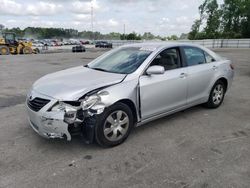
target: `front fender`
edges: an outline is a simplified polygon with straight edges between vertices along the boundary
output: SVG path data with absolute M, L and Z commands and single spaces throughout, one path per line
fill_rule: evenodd
M 98 92 L 98 93 L 105 92 L 109 94 L 107 95 L 102 95 L 100 96 L 101 98 L 100 102 L 96 104 L 89 109 L 88 109 L 87 113 L 89 117 L 84 120 L 83 132 L 83 136 L 86 143 L 92 143 L 94 139 L 95 129 L 95 125 L 96 117 L 101 114 L 105 109 L 119 101 L 124 100 L 124 99 L 129 100 L 133 102 L 135 107 L 136 107 L 136 112 L 137 120 L 140 120 L 139 112 L 138 108 L 139 104 L 138 89 L 139 91 L 138 85 L 138 81 L 136 80 L 131 80 L 129 81 L 124 81 L 120 83 L 103 89 Z
M 112 105 L 121 100 L 125 100 L 123 99 L 129 100 L 133 102 L 136 108 L 137 114 L 137 120 L 138 118 L 138 108 L 139 104 L 138 89 L 138 80 L 134 79 L 133 80 L 125 81 L 124 81 L 120 83 L 106 88 L 98 92 L 108 92 L 108 95 L 105 95 L 101 96 L 101 102 L 91 107 L 92 110 L 96 110 L 98 107 L 98 106 L 102 105 L 106 108 Z

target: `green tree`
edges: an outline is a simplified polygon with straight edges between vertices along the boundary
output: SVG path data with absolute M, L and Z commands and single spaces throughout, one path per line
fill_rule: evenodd
M 217 1 L 218 0 L 208 0 L 206 6 L 205 5 L 206 19 L 206 28 L 205 26 L 204 30 L 207 36 L 207 38 L 217 38 L 219 34 L 220 21 L 221 11 L 220 9 L 219 11 L 219 7 Z
M 150 32 L 146 32 L 142 35 L 142 39 L 149 40 L 153 40 L 151 39 L 157 38 Z
M 126 40 L 126 34 L 121 34 L 120 36 L 120 40 Z
M 250 0 L 245 0 L 243 8 L 243 16 L 241 30 L 242 28 L 242 37 L 246 38 L 250 38 L 250 13 L 249 9 L 250 5 Z
M 243 19 L 244 11 L 249 12 L 249 8 L 248 6 L 248 10 L 244 9 L 244 6 L 246 2 L 245 0 L 224 0 L 224 4 L 222 6 L 222 10 L 223 14 L 222 17 L 222 21 L 223 33 L 226 38 L 234 38 L 238 35 L 239 37 L 241 34 L 241 23 Z
M 242 18 L 244 3 L 244 1 L 240 0 L 225 0 L 223 6 L 222 5 L 223 15 L 223 21 L 222 19 L 223 31 L 225 33 L 229 32 L 236 33 L 240 33 L 240 26 Z M 230 37 L 235 37 L 233 36 L 232 36 Z
M 197 35 L 200 31 L 200 28 L 202 24 L 204 19 L 205 19 L 205 11 L 208 1 L 209 0 L 205 0 L 199 7 L 198 9 L 199 11 L 199 19 L 196 19 L 194 22 L 194 23 L 191 28 L 191 32 L 189 33 L 188 37 L 190 40 L 197 39 Z
M 195 20 L 194 23 L 191 28 L 191 31 L 189 32 L 188 39 L 192 40 L 197 39 L 197 35 L 199 32 L 200 25 L 200 21 L 199 20 Z
M 169 36 L 171 37 L 167 37 L 168 40 L 178 40 L 178 36 L 174 35 Z
M 205 0 L 199 8 L 200 15 L 200 19 L 194 21 L 194 23 L 189 34 L 189 39 L 193 39 L 216 38 L 250 38 L 250 13 L 249 9 L 250 5 L 250 0 L 224 0 L 224 2 L 220 8 L 216 0 Z M 200 29 L 201 25 L 204 25 L 204 28 L 201 32 Z
M 120 35 L 120 39 L 123 40 L 141 40 L 141 36 L 139 33 L 139 35 L 134 32 L 132 33 L 127 34 L 129 35 L 124 34 L 126 35 L 122 34 Z

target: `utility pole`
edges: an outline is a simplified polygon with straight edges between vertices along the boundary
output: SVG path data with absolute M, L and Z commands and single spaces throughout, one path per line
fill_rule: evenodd
M 93 0 L 91 0 L 91 26 L 92 36 L 92 40 L 94 40 L 93 26 Z
M 125 23 L 124 26 L 123 31 L 124 41 L 126 37 L 125 36 Z

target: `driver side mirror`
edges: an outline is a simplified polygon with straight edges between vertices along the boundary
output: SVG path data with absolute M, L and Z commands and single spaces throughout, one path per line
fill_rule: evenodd
M 164 74 L 165 70 L 163 66 L 155 65 L 154 66 L 150 66 L 147 70 L 146 73 L 147 75 L 151 75 Z

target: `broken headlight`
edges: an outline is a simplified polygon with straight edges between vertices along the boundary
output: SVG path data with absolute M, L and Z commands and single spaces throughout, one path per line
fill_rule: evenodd
M 101 101 L 101 97 L 96 94 L 94 95 L 85 97 L 84 101 L 83 99 L 82 102 L 82 109 L 85 110 L 89 109 L 90 108 L 96 104 Z
M 63 102 L 59 102 L 59 103 L 52 107 L 51 111 L 54 112 L 61 112 L 61 111 L 65 112 L 64 119 L 65 122 L 71 124 L 72 124 L 76 121 L 77 115 L 77 111 L 82 108 L 80 106 L 78 107 L 73 106 L 69 104 L 67 104 Z
M 107 97 L 109 93 L 106 91 L 102 91 L 100 92 L 99 92 L 90 96 L 87 96 L 82 100 L 81 101 L 82 106 L 81 104 L 83 110 L 87 110 L 93 107 L 95 111 L 96 110 L 100 112 L 99 113 L 104 110 L 105 106 L 101 101 L 102 97 Z M 95 109 L 94 107 L 95 105 Z

